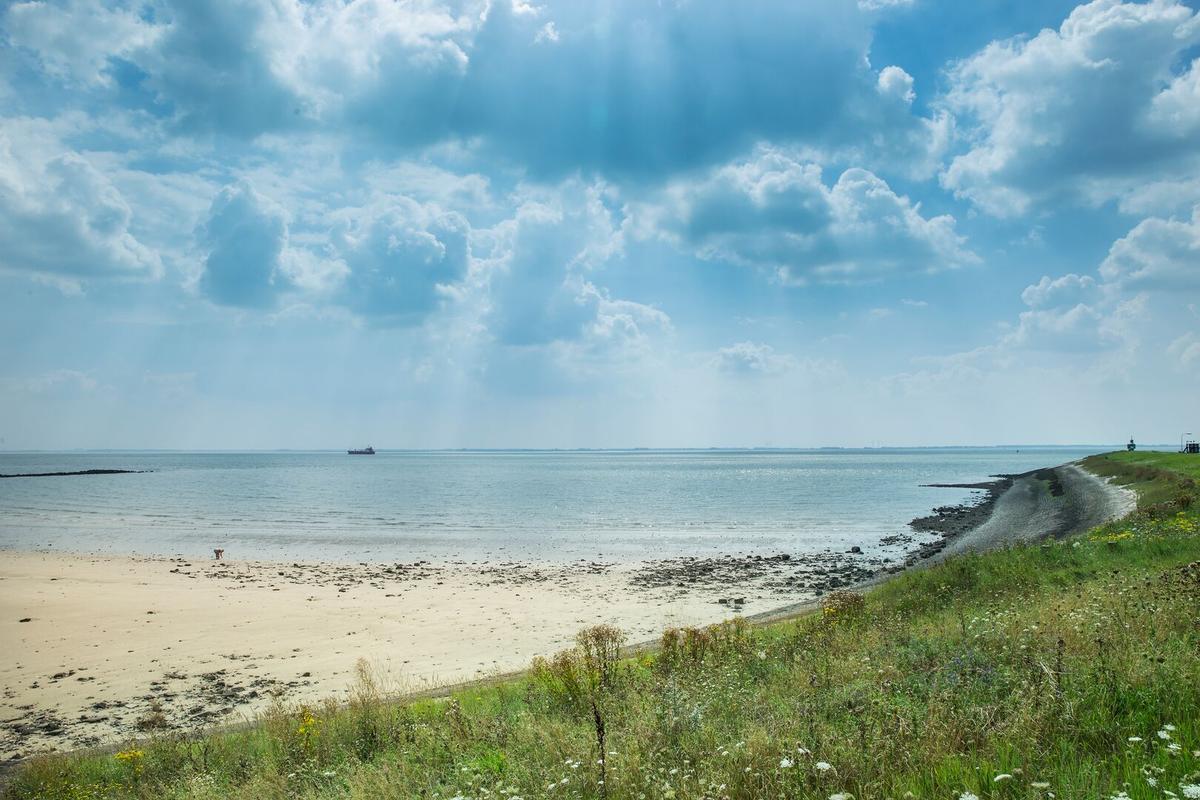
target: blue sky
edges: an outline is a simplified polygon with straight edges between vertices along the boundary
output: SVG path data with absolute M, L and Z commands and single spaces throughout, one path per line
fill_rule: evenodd
M 443 447 L 800 446 L 1174 441 L 1200 424 L 1200 14 L 1188 2 L 883 0 L 731 3 L 712 0 L 573 2 L 518 0 L 240 0 L 125 2 L 50 0 L 0 3 L 0 447 Z

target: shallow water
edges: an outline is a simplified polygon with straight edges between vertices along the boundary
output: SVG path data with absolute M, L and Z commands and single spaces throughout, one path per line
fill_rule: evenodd
M 141 474 L 0 479 L 0 548 L 116 553 L 205 555 L 222 546 L 234 559 L 378 561 L 513 559 L 564 561 L 582 558 L 619 561 L 720 553 L 799 553 L 859 545 L 870 553 L 884 536 L 908 532 L 907 522 L 937 505 L 959 502 L 970 494 L 966 490 L 923 488 L 922 483 L 978 482 L 995 473 L 1012 473 L 1066 462 L 1107 448 L 970 449 L 771 451 L 622 451 L 382 452 L 374 456 L 349 456 L 342 452 L 167 453 L 137 452 L 0 454 L 0 474 L 122 468 L 153 471 Z

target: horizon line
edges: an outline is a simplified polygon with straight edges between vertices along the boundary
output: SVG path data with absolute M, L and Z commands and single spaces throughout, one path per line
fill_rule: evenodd
M 1008 443 L 1001 444 L 864 445 L 780 446 L 737 445 L 733 446 L 629 446 L 593 447 L 375 447 L 376 453 L 390 453 L 537 452 L 672 452 L 685 451 L 698 452 L 721 451 L 741 452 L 768 451 L 780 452 L 795 451 L 811 452 L 820 451 L 990 449 L 1069 449 L 1092 448 L 1125 448 L 1124 443 L 1076 443 L 1058 444 L 1036 443 Z M 144 453 L 341 453 L 349 449 L 328 447 L 306 448 L 289 447 L 269 448 L 133 448 L 111 447 L 87 448 L 29 448 L 7 449 L 0 447 L 0 454 Z M 1139 449 L 1152 449 L 1162 447 L 1176 447 L 1177 443 L 1162 442 L 1139 445 Z

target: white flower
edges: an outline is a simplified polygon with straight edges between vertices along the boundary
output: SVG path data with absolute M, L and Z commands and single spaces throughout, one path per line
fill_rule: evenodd
M 791 768 L 794 764 L 793 760 L 789 758 L 785 757 L 780 760 L 779 765 L 780 769 L 786 769 Z
M 1180 783 L 1180 788 L 1185 798 L 1194 799 L 1200 798 L 1200 784 L 1184 784 Z
M 1158 782 L 1156 778 L 1149 776 L 1148 775 L 1145 779 L 1148 785 L 1153 787 L 1157 786 Z
M 1168 731 L 1172 731 L 1172 732 L 1176 730 L 1175 726 L 1172 724 L 1164 724 L 1163 729 Z
M 1031 782 L 1031 787 L 1039 789 L 1045 789 L 1049 788 L 1051 784 L 1048 782 Z
M 830 795 L 829 800 L 853 800 L 853 795 L 846 793 L 834 793 L 836 794 Z
M 1157 733 L 1158 737 L 1163 740 L 1167 740 L 1171 739 L 1169 731 L 1165 729 L 1160 729 Z
M 969 792 L 964 792 L 960 794 L 960 795 L 958 800 L 979 800 L 978 796 L 973 793 Z
M 823 772 L 827 771 L 833 768 L 830 763 L 822 761 L 818 761 L 814 765 L 816 769 Z
M 763 651 L 759 651 L 757 654 L 759 660 L 766 660 L 767 656 L 767 654 L 765 650 Z
M 1117 794 L 1110 796 L 1110 800 L 1131 800 L 1130 796 L 1124 791 L 1122 791 Z
M 322 772 L 323 777 L 332 777 L 336 775 L 336 772 L 331 770 L 327 770 Z
M 1130 736 L 1127 741 L 1134 743 L 1141 742 L 1143 741 L 1142 737 L 1134 736 Z
M 1006 773 L 996 775 L 993 779 L 993 783 L 998 783 L 1003 781 L 1012 779 L 1013 775 Z

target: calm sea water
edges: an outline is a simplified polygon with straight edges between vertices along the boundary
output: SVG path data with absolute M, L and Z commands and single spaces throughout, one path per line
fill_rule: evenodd
M 1017 472 L 1070 461 L 1102 449 L 1035 448 L 932 450 L 497 452 L 382 452 L 372 457 L 329 452 L 0 454 L 0 473 L 67 471 L 101 468 L 152 470 L 143 474 L 2 479 L 0 483 L 0 548 L 116 553 L 205 555 L 223 546 L 231 557 L 282 560 L 390 561 L 518 558 L 560 561 L 579 559 L 635 560 L 693 554 L 813 551 L 856 544 L 871 552 L 882 537 L 906 531 L 908 521 L 937 505 L 962 501 L 967 490 L 922 488 L 930 482 L 975 482 L 995 473 Z

